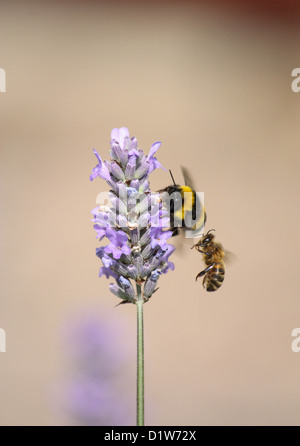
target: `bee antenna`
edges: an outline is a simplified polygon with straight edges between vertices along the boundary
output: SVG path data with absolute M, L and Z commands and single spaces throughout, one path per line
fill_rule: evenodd
M 174 184 L 175 187 L 176 185 L 176 184 L 171 170 L 169 168 L 169 172 L 171 177 Z
M 215 231 L 215 229 L 212 229 L 208 231 L 207 233 L 208 235 L 211 231 Z

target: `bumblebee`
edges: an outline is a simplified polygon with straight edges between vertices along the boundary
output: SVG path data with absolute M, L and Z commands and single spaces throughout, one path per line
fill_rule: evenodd
M 221 244 L 213 240 L 215 236 L 210 232 L 215 230 L 211 229 L 191 248 L 194 248 L 203 255 L 203 260 L 206 266 L 207 267 L 196 276 L 196 280 L 200 277 L 204 276 L 203 283 L 203 287 L 208 291 L 215 291 L 220 288 L 224 280 L 225 272 L 225 264 L 224 262 L 225 252 Z
M 204 206 L 196 192 L 190 176 L 186 168 L 181 167 L 184 179 L 185 185 L 177 185 L 171 171 L 169 171 L 173 182 L 173 184 L 157 192 L 163 195 L 161 201 L 168 210 L 170 219 L 170 228 L 174 236 L 178 235 L 181 228 L 185 232 L 186 236 L 197 238 L 204 227 L 206 220 L 206 214 Z M 187 231 L 191 231 L 191 234 L 187 235 Z

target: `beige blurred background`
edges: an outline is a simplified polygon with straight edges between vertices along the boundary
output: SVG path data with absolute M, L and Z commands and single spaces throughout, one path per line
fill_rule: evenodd
M 193 279 L 203 266 L 200 255 L 186 248 L 184 256 L 173 255 L 176 270 L 160 278 L 160 289 L 145 307 L 145 368 L 146 425 L 255 425 L 300 424 L 300 354 L 292 351 L 292 330 L 300 325 L 299 264 L 299 190 L 300 95 L 291 91 L 291 69 L 300 66 L 299 22 L 261 12 L 248 14 L 218 6 L 210 9 L 202 2 L 146 5 L 137 3 L 57 2 L 0 2 L 0 67 L 6 70 L 6 93 L 0 93 L 1 169 L 1 278 L 0 327 L 5 329 L 7 338 L 6 353 L 0 353 L 0 425 L 38 425 L 71 424 L 75 421 L 61 406 L 57 390 L 67 378 L 72 364 L 62 338 L 63 327 L 72 316 L 91 311 L 124 328 L 117 332 L 113 343 L 129 354 L 123 386 L 132 418 L 131 424 L 135 424 L 135 308 L 131 305 L 113 308 L 118 301 L 108 290 L 109 280 L 97 277 L 101 263 L 94 253 L 98 245 L 90 219 L 97 195 L 105 186 L 100 180 L 90 183 L 89 175 L 96 162 L 91 148 L 96 148 L 104 158 L 108 155 L 111 128 L 126 126 L 146 152 L 154 141 L 163 141 L 157 157 L 164 167 L 171 168 L 177 181 L 181 182 L 180 164 L 188 167 L 195 179 L 197 189 L 204 192 L 208 217 L 207 228 L 216 228 L 218 238 L 238 259 L 226 269 L 225 283 L 217 293 L 209 294 Z M 170 183 L 169 174 L 159 169 L 152 176 L 152 189 L 156 190 Z

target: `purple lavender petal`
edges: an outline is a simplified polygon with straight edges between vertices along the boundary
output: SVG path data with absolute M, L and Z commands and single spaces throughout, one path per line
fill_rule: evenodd
M 128 128 L 124 127 L 121 127 L 119 130 L 119 140 L 121 148 L 125 147 L 124 146 L 124 142 L 125 138 L 129 138 L 129 132 Z
M 158 161 L 154 156 L 151 160 L 149 160 L 150 165 L 149 170 L 149 174 L 153 172 L 155 169 L 160 168 L 161 168 L 166 171 L 167 169 L 164 168 Z
M 116 296 L 122 299 L 127 299 L 127 297 L 123 289 L 116 284 L 109 284 L 109 290 Z
M 125 292 L 129 299 L 134 300 L 135 298 L 135 292 L 133 287 L 130 281 L 126 278 L 122 276 L 119 276 L 117 279 L 118 284 L 120 285 Z
M 122 231 L 117 231 L 111 228 L 107 228 L 106 233 L 106 235 L 110 241 L 110 243 L 104 248 L 106 253 L 108 254 L 112 254 L 115 260 L 116 259 L 120 259 L 121 255 L 124 254 L 129 255 L 131 251 L 130 248 L 127 243 L 128 239 L 127 235 Z
M 109 277 L 112 277 L 116 279 L 118 276 L 111 268 L 103 266 L 102 268 L 101 266 L 99 273 L 99 277 L 102 277 L 104 274 L 108 280 Z
M 140 181 L 140 187 L 139 191 L 140 193 L 144 193 L 148 191 L 149 189 L 149 181 L 147 179 L 143 179 L 145 180 Z
M 150 219 L 150 215 L 149 213 L 145 213 L 141 215 L 138 220 L 139 227 L 143 229 L 144 227 L 145 229 L 149 227 Z
M 157 143 L 153 143 L 150 149 L 150 151 L 148 155 L 148 159 L 152 158 L 153 156 L 159 148 L 161 146 L 161 142 L 155 142 Z
M 114 264 L 111 265 L 111 269 L 119 276 L 121 275 L 126 276 L 128 273 L 128 265 L 126 265 L 119 261 L 115 261 Z
M 132 252 L 131 251 L 130 247 L 126 244 L 124 244 L 121 249 L 123 254 L 128 255 Z
M 161 228 L 154 227 L 156 228 L 150 228 L 151 240 L 151 247 L 154 248 L 157 246 L 159 246 L 162 248 L 166 248 L 167 246 L 167 239 L 171 237 L 172 235 L 172 231 L 162 231 Z
M 97 247 L 96 250 L 96 254 L 101 260 L 102 258 L 105 254 L 104 247 Z
M 130 278 L 133 278 L 131 279 L 136 280 L 138 277 L 138 270 L 136 266 L 132 265 L 128 265 L 127 268 L 127 272 Z
M 125 178 L 123 170 L 120 167 L 116 162 L 112 162 L 111 165 L 111 172 L 114 177 L 118 180 L 122 180 L 122 182 Z
M 111 144 L 111 149 L 110 153 L 112 158 L 113 159 L 118 162 L 121 162 L 122 156 L 122 150 L 119 145 L 119 144 L 114 141 Z
M 128 159 L 128 151 L 124 149 L 121 148 L 119 143 L 117 141 L 113 140 L 111 143 L 111 155 L 113 159 L 120 163 L 122 163 L 121 164 L 123 168 L 127 163 Z
M 168 262 L 166 263 L 165 264 L 165 265 L 161 270 L 162 273 L 165 274 L 170 270 L 173 271 L 175 268 L 174 264 L 172 262 Z
M 108 228 L 107 230 L 107 234 L 106 234 L 110 241 L 116 244 L 121 246 L 128 241 L 128 238 L 126 234 L 122 231 L 118 231 L 112 228 Z
M 167 243 L 166 249 L 161 259 L 161 260 L 166 262 L 170 256 L 175 250 L 175 246 L 168 244 Z
M 101 169 L 99 165 L 97 165 L 94 169 L 93 167 L 92 174 L 90 176 L 90 181 L 93 181 L 96 177 L 100 176 L 100 173 Z
M 119 141 L 119 128 L 113 128 L 111 132 L 111 140 Z
M 145 262 L 142 267 L 141 270 L 141 276 L 144 277 L 148 277 L 151 272 L 151 266 L 149 262 Z
M 151 241 L 151 237 L 150 230 L 146 230 L 140 239 L 140 245 L 143 246 L 147 244 Z
M 91 182 L 96 176 L 99 176 L 107 181 L 111 181 L 111 177 L 109 171 L 107 167 L 102 161 L 100 156 L 96 150 L 94 148 L 93 150 L 99 162 L 99 164 L 94 168 L 90 177 Z
M 135 178 L 140 180 L 144 177 L 149 173 L 149 169 L 150 165 L 148 161 L 147 162 L 146 157 L 143 157 L 143 158 L 140 165 L 136 170 L 134 176 Z
M 133 263 L 135 267 L 139 270 L 140 270 L 143 264 L 143 256 L 139 253 L 138 253 L 134 255 L 133 259 Z
M 158 168 L 161 168 L 166 171 L 166 170 L 158 161 L 156 157 L 154 157 L 154 155 L 161 145 L 161 142 L 157 142 L 153 144 L 152 143 L 148 157 L 148 161 L 150 165 L 149 170 L 149 174 L 154 170 Z
M 147 279 L 144 286 L 144 295 L 146 298 L 150 298 L 155 290 L 160 274 L 158 271 L 153 271 L 149 277 Z
M 113 215 L 117 215 L 121 214 L 126 216 L 127 214 L 127 203 L 125 203 L 114 194 L 110 194 L 110 199 L 112 206 L 112 212 L 115 214 Z
M 136 168 L 136 158 L 133 156 L 132 155 L 129 159 L 128 163 L 125 170 L 125 175 L 128 180 L 132 179 L 134 176 Z
M 135 137 L 131 137 L 130 140 L 130 144 L 131 150 L 137 150 L 138 156 L 139 156 L 138 146 L 137 138 Z
M 100 211 L 98 213 L 93 221 L 94 221 L 100 226 L 106 227 L 109 226 L 110 218 L 110 211 L 108 212 L 104 212 Z
M 117 185 L 117 189 L 118 189 L 117 193 L 118 197 L 126 203 L 127 203 L 127 189 L 126 185 L 122 182 L 118 182 Z
M 96 248 L 96 254 L 101 260 L 105 268 L 106 267 L 110 267 L 114 264 L 115 260 L 109 256 L 106 250 L 106 246 L 102 246 L 104 247 Z
M 114 245 L 114 243 L 109 243 L 105 248 L 105 252 L 108 254 L 112 254 L 114 259 L 119 260 L 122 254 L 122 252 L 121 247 Z
M 143 259 L 146 260 L 146 261 L 151 259 L 155 251 L 151 246 L 151 245 L 149 242 L 145 247 L 142 252 Z
M 94 224 L 94 229 L 95 229 L 97 233 L 96 238 L 102 240 L 106 233 L 106 228 L 104 228 L 96 224 L 95 226 Z
M 140 183 L 139 180 L 135 179 L 133 180 L 132 180 L 130 184 L 130 188 L 134 188 L 137 191 L 139 191 L 139 187 Z
M 125 148 L 124 147 L 124 141 L 125 137 L 129 137 L 129 132 L 127 128 L 125 127 L 121 127 L 120 129 L 116 128 L 113 129 L 111 133 L 111 139 L 119 142 L 121 149 Z
M 117 218 L 117 223 L 120 228 L 124 228 L 124 230 L 127 229 L 128 225 L 128 220 L 126 216 L 122 215 L 118 215 Z
M 111 266 L 112 264 L 113 266 L 113 259 L 112 259 L 108 256 L 107 255 L 103 255 L 101 259 L 105 268 L 106 266 L 107 268 Z
M 94 214 L 94 217 L 98 214 L 99 210 L 99 206 L 95 207 L 91 212 L 93 216 Z
M 133 196 L 137 196 L 137 190 L 133 187 L 129 186 L 131 187 L 127 187 L 127 192 L 128 198 Z M 137 179 L 136 181 L 138 181 Z
M 140 154 L 138 150 L 136 149 L 131 149 L 128 153 L 130 157 L 135 156 L 137 158 L 139 158 Z

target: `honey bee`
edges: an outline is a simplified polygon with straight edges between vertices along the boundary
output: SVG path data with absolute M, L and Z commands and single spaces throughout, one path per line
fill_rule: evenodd
M 204 276 L 203 282 L 203 286 L 208 292 L 215 291 L 220 288 L 224 280 L 225 272 L 225 265 L 224 260 L 225 256 L 225 252 L 222 246 L 219 242 L 214 241 L 215 236 L 210 232 L 216 230 L 212 229 L 202 236 L 202 238 L 190 249 L 194 248 L 203 255 L 203 260 L 206 266 L 207 267 L 196 276 L 196 280 L 200 277 Z
M 181 167 L 184 179 L 185 185 L 177 185 L 171 171 L 169 171 L 173 182 L 173 184 L 165 188 L 158 191 L 158 193 L 166 193 L 166 196 L 162 195 L 162 203 L 169 203 L 170 223 L 170 228 L 174 236 L 178 235 L 180 230 L 182 230 L 188 238 L 192 236 L 187 235 L 187 231 L 193 231 L 192 237 L 195 238 L 201 233 L 206 221 L 206 214 L 204 206 L 195 190 L 194 186 L 187 168 Z

